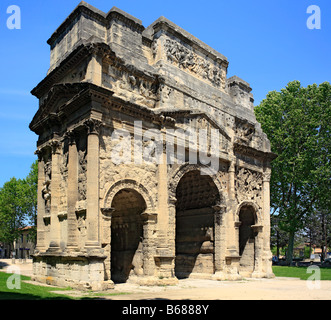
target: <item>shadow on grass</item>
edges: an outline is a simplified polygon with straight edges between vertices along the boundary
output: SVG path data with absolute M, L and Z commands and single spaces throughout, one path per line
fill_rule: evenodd
M 13 292 L 0 292 L 0 300 L 75 300 L 71 298 L 66 296 L 62 296 L 46 297 L 45 298 L 43 297 L 32 294 L 23 293 Z

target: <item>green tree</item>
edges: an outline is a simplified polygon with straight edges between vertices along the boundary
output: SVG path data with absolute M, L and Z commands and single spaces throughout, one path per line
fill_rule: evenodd
M 12 244 L 14 247 L 14 242 L 19 236 L 19 229 L 25 226 L 24 222 L 25 218 L 24 210 L 22 210 L 23 206 L 22 204 L 24 189 L 22 180 L 17 180 L 16 178 L 12 178 L 10 181 L 6 182 L 0 190 L 0 241 Z
M 20 179 L 12 178 L 10 181 L 6 182 L 0 190 L 0 241 L 2 242 L 14 244 L 14 241 L 20 236 L 20 229 L 28 225 L 36 226 L 37 202 L 38 165 L 37 161 L 32 164 L 30 173 L 28 175 L 25 179 Z M 35 238 L 35 231 L 34 229 L 30 237 Z
M 24 198 L 24 207 L 23 209 L 28 220 L 30 224 L 35 225 L 36 225 L 37 207 L 37 200 L 38 178 L 38 161 L 35 161 L 32 165 L 30 171 L 28 175 L 23 181 L 24 193 L 23 192 Z
M 279 217 L 278 222 L 279 228 L 287 232 L 289 236 L 287 262 L 291 263 L 293 256 L 294 237 L 296 233 L 303 228 L 306 219 L 320 208 L 330 208 L 331 173 L 330 166 L 330 152 L 331 96 L 331 85 L 327 82 L 317 85 L 310 85 L 306 88 L 302 87 L 299 81 L 292 81 L 281 92 L 271 91 L 255 110 L 257 120 L 261 123 L 263 131 L 268 135 L 273 152 L 278 153 L 278 158 L 272 162 L 271 193 L 271 206 Z
M 37 200 L 38 178 L 38 162 L 37 160 L 31 165 L 31 169 L 28 175 L 22 182 L 22 186 L 23 190 L 22 195 L 23 199 L 22 200 L 22 210 L 25 216 L 26 224 L 33 226 L 37 226 Z M 31 240 L 36 240 L 36 228 L 33 228 L 29 233 Z

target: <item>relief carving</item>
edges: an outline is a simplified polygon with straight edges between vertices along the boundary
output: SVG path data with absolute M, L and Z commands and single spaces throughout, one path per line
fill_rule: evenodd
M 174 40 L 167 39 L 165 45 L 166 54 L 169 61 L 179 66 L 178 67 L 191 72 L 199 76 L 204 79 L 208 80 L 217 87 L 225 88 L 225 83 L 226 71 L 221 68 L 222 67 L 217 67 L 205 59 L 194 53 L 192 49 L 190 49 Z
M 256 203 L 261 206 L 262 186 L 262 173 L 253 171 L 249 169 L 245 168 L 237 168 L 236 175 L 235 186 L 236 196 L 239 204 L 240 202 L 250 200 Z
M 86 150 L 79 150 L 78 153 L 79 166 L 78 171 L 78 199 L 79 201 L 86 200 L 86 183 L 87 179 L 86 177 L 87 161 L 87 157 Z
M 50 184 L 51 184 L 50 180 L 46 180 L 43 185 L 42 192 L 42 198 L 44 199 L 45 203 L 45 212 L 46 214 L 50 214 L 51 202 L 51 191 Z
M 67 150 L 63 155 L 63 160 L 60 164 L 61 183 L 60 184 L 61 194 L 60 198 L 61 204 L 64 208 L 65 207 L 67 206 L 67 199 L 65 190 L 67 189 L 68 181 L 68 158 L 69 154 Z
M 122 64 L 113 62 L 105 68 L 103 75 L 105 84 L 115 91 L 118 96 L 129 98 L 129 97 L 139 103 L 145 104 L 153 108 L 157 100 L 158 93 L 159 87 L 159 82 L 157 78 L 151 75 L 146 77 L 141 77 L 141 72 L 132 66 L 126 66 Z
M 76 212 L 77 220 L 77 226 L 79 234 L 79 242 L 78 246 L 82 248 L 84 246 L 87 234 L 86 219 L 86 211 L 79 211 L 81 212 Z
M 44 199 L 45 203 L 45 214 L 48 215 L 50 214 L 51 206 L 51 181 L 52 165 L 52 161 L 50 156 L 49 155 L 48 159 L 45 164 L 44 167 L 45 182 L 43 183 L 42 194 L 42 198 Z
M 255 129 L 254 125 L 251 124 L 246 121 L 241 121 L 243 120 L 236 119 L 236 129 L 235 133 L 236 137 L 236 142 L 243 143 L 248 145 L 251 141 L 255 133 Z

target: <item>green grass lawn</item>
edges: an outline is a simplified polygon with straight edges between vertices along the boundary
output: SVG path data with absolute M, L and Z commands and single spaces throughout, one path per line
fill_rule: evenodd
M 313 273 L 307 273 L 307 268 L 305 267 L 298 267 L 278 266 L 273 266 L 273 273 L 274 273 L 276 277 L 292 277 L 299 278 L 302 280 L 306 280 L 313 275 L 315 275 L 315 270 L 313 270 Z M 320 268 L 319 270 L 321 275 L 321 279 L 319 280 L 331 280 L 331 269 L 329 268 Z
M 60 300 L 69 299 L 73 299 L 67 296 L 60 294 L 55 294 L 50 292 L 55 290 L 54 288 L 29 284 L 24 282 L 23 280 L 30 280 L 30 277 L 28 277 L 21 275 L 20 289 L 9 289 L 7 285 L 7 280 L 13 274 L 8 274 L 4 272 L 0 272 L 0 300 L 32 300 L 55 299 L 62 299 Z M 56 291 L 64 291 L 69 289 L 60 289 L 56 288 Z
M 44 286 L 25 283 L 24 280 L 31 280 L 31 278 L 26 276 L 21 276 L 20 289 L 9 289 L 7 285 L 7 280 L 13 274 L 8 274 L 4 272 L 0 272 L 0 300 L 76 300 L 97 299 L 106 296 L 125 295 L 130 293 L 105 293 L 89 292 L 85 292 L 79 297 L 71 297 L 65 294 L 65 291 L 71 290 L 71 288 L 57 288 Z M 52 291 L 64 291 L 63 294 L 52 293 Z

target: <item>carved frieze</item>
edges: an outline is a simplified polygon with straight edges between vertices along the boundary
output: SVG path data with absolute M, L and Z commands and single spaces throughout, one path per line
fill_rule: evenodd
M 224 89 L 226 80 L 226 69 L 221 67 L 221 65 L 216 65 L 204 58 L 197 54 L 190 48 L 182 44 L 177 41 L 170 39 L 166 39 L 165 45 L 165 49 L 166 55 L 168 60 L 180 68 L 186 71 L 190 72 L 199 77 L 205 80 L 209 80 L 210 83 L 216 87 Z
M 249 200 L 255 202 L 261 207 L 262 187 L 262 173 L 258 172 L 242 167 L 243 168 L 237 168 L 236 172 L 235 187 L 236 196 L 238 203 Z
M 160 84 L 157 76 L 144 74 L 135 67 L 126 65 L 119 61 L 110 61 L 105 65 L 103 67 L 103 83 L 116 93 L 114 94 L 124 98 L 128 98 L 136 103 L 146 105 L 149 107 L 154 108 L 159 95 L 159 88 Z
M 236 118 L 236 131 L 235 129 L 236 142 L 243 143 L 247 145 L 249 145 L 255 133 L 255 129 L 254 125 L 246 121 Z
M 183 118 L 177 118 L 177 127 L 181 129 L 190 136 L 191 147 L 194 148 L 192 143 L 196 142 L 196 146 L 199 151 L 199 144 L 202 134 L 206 134 L 207 150 L 208 154 L 212 152 L 212 143 L 215 150 L 220 150 L 218 151 L 228 152 L 230 147 L 230 138 L 226 131 L 224 127 L 219 124 L 216 120 L 205 114 L 201 113 L 191 113 L 193 114 L 187 115 Z

